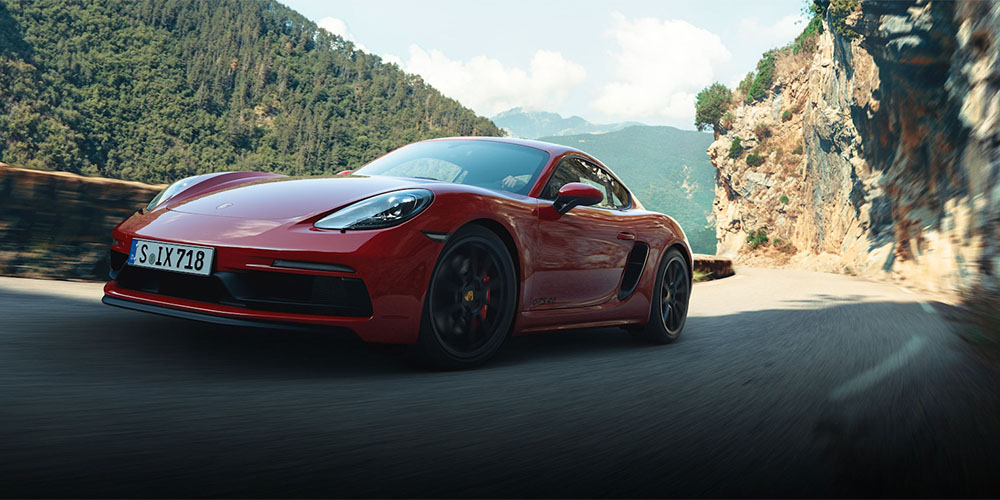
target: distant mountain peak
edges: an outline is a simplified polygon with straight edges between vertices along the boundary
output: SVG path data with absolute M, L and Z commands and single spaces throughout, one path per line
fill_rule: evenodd
M 627 122 L 607 124 L 594 124 L 579 116 L 575 115 L 565 118 L 558 113 L 536 110 L 526 110 L 521 107 L 516 107 L 498 114 L 490 119 L 498 126 L 508 131 L 511 136 L 531 139 L 548 136 L 559 136 L 583 134 L 600 134 L 620 130 L 629 126 L 643 125 L 637 122 Z

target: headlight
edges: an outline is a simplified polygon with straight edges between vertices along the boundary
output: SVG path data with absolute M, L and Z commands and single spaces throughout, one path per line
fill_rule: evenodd
M 413 218 L 425 209 L 433 199 L 433 192 L 422 189 L 408 189 L 382 194 L 357 202 L 334 213 L 316 222 L 313 226 L 323 229 L 378 229 L 394 226 Z
M 178 193 L 195 183 L 195 179 L 200 176 L 192 176 L 180 180 L 170 185 L 151 200 L 145 209 L 147 211 L 151 211 L 164 202 L 165 202 Z

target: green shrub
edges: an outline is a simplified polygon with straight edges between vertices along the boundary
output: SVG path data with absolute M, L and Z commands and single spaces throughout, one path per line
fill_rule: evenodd
M 792 115 L 791 111 L 787 110 L 785 110 L 782 114 L 780 119 L 784 122 L 791 120 L 792 116 Z
M 801 145 L 797 145 L 793 150 L 792 153 L 796 155 L 800 155 L 803 154 L 803 145 L 799 144 Z
M 763 245 L 767 244 L 769 240 L 765 229 L 750 230 L 747 236 L 746 241 L 748 245 L 751 249 L 756 249 Z
M 771 136 L 770 124 L 763 122 L 756 124 L 753 130 L 754 135 L 760 140 L 764 139 Z
M 746 158 L 746 163 L 752 167 L 756 167 L 762 165 L 765 161 L 764 157 L 751 153 Z
M 695 103 L 696 109 L 695 126 L 699 131 L 711 128 L 718 133 L 722 131 L 721 118 L 728 108 L 732 97 L 731 91 L 723 84 L 716 82 L 702 90 L 697 94 Z
M 745 95 L 748 93 L 750 85 L 751 85 L 754 79 L 754 71 L 750 71 L 740 83 L 737 88 L 739 92 Z
M 742 155 L 743 149 L 740 138 L 736 137 L 732 140 L 728 155 L 730 158 L 735 159 L 740 157 Z
M 763 54 L 761 59 L 757 62 L 757 70 L 754 75 L 753 80 L 747 87 L 745 101 L 748 105 L 764 98 L 771 87 L 773 83 L 775 66 L 775 50 L 769 50 Z
M 801 34 L 799 34 L 791 44 L 791 49 L 793 54 L 797 54 L 800 52 L 812 52 L 816 46 L 816 37 L 823 32 L 822 18 L 820 13 L 815 13 Z M 817 5 L 815 10 L 820 10 Z
M 827 11 L 832 30 L 846 38 L 854 38 L 858 36 L 857 32 L 846 25 L 846 18 L 856 10 L 859 6 L 859 0 L 831 0 Z
M 787 195 L 783 195 L 779 198 L 779 202 L 787 205 L 789 202 L 790 201 Z M 776 242 L 777 244 L 777 240 L 776 238 Z

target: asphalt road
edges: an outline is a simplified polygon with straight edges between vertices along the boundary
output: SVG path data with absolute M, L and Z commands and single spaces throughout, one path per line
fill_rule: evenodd
M 996 368 L 972 355 L 934 301 L 891 285 L 828 274 L 742 269 L 736 277 L 694 286 L 691 317 L 679 342 L 668 346 L 643 346 L 616 328 L 512 338 L 492 364 L 474 371 L 443 373 L 414 370 L 388 351 L 311 334 L 218 327 L 111 308 L 100 304 L 100 285 L 0 278 L 0 497 L 258 497 L 411 497 L 498 496 L 503 497 L 1000 496 L 1000 380 Z

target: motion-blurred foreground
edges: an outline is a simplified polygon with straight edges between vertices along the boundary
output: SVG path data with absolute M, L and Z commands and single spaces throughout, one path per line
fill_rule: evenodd
M 97 285 L 0 278 L 0 390 L 5 398 L 0 413 L 0 497 L 75 497 L 330 497 L 568 497 L 995 496 L 1000 491 L 998 375 L 953 334 L 943 306 L 897 287 L 849 277 L 797 271 L 740 269 L 735 277 L 695 285 L 689 320 L 681 341 L 668 347 L 642 346 L 621 330 L 576 331 L 514 338 L 489 368 L 445 374 L 416 371 L 386 353 L 312 334 L 223 328 L 103 307 Z

